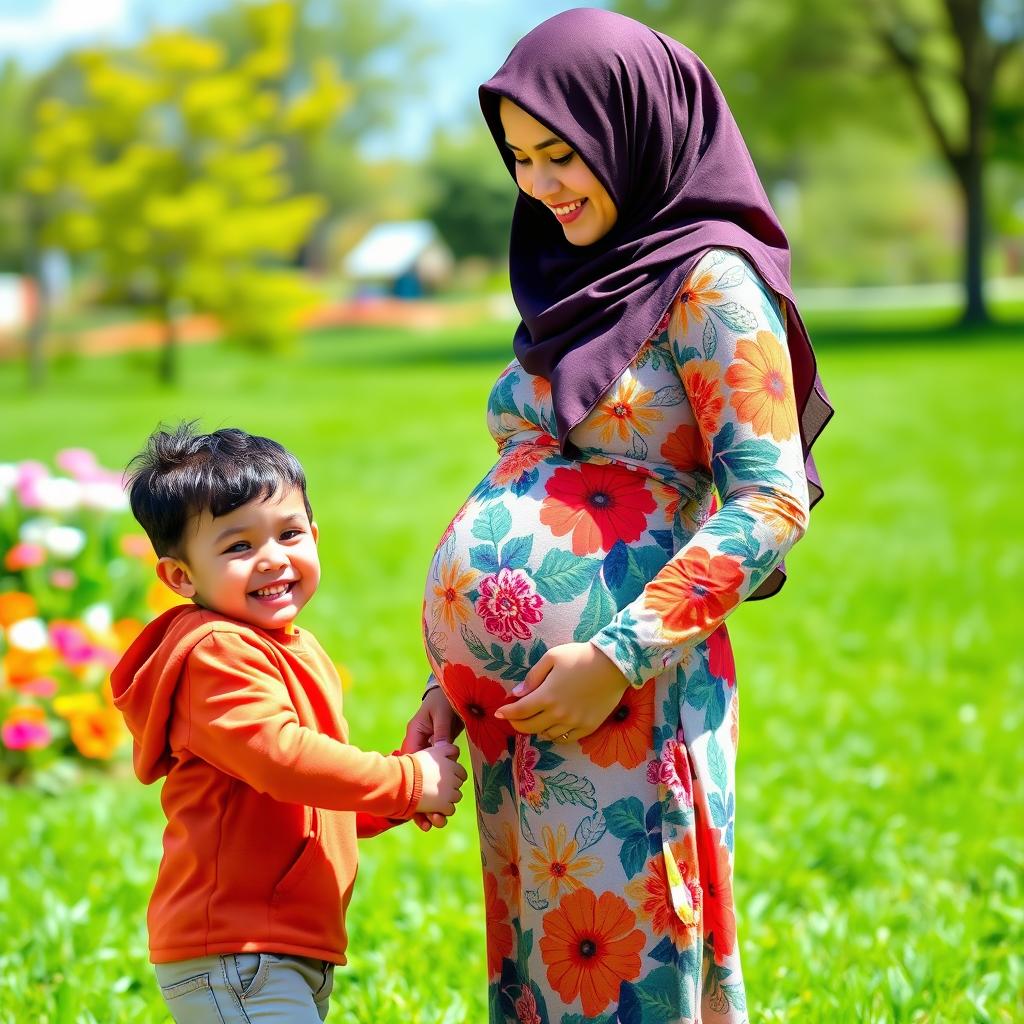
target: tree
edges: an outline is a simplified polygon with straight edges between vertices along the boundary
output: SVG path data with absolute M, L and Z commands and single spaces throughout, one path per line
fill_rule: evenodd
M 278 86 L 295 57 L 293 12 L 289 3 L 277 1 L 246 9 L 256 44 L 236 61 L 215 41 L 185 32 L 158 33 L 134 48 L 119 52 L 86 51 L 74 56 L 77 79 L 58 94 L 47 94 L 36 106 L 31 160 L 23 179 L 30 194 L 46 199 L 48 214 L 43 234 L 49 242 L 91 257 L 113 294 L 143 301 L 161 317 L 166 329 L 159 374 L 167 383 L 177 378 L 178 312 L 185 307 L 216 313 L 233 336 L 259 345 L 278 344 L 294 333 L 296 313 L 311 299 L 306 288 L 279 265 L 291 258 L 324 208 L 316 195 L 295 195 L 285 170 L 286 154 L 277 140 L 288 134 L 313 138 L 349 99 L 350 91 L 327 63 L 314 65 L 306 90 L 286 95 Z
M 506 259 L 512 211 L 515 203 L 516 188 L 496 151 L 490 134 L 482 127 L 458 138 L 440 136 L 436 140 L 425 170 L 434 192 L 425 205 L 425 213 L 434 222 L 457 259 L 476 256 L 492 259 Z
M 622 0 L 619 9 L 682 40 L 703 55 L 721 82 L 753 149 L 776 162 L 799 158 L 800 148 L 824 145 L 835 131 L 852 118 L 888 131 L 907 131 L 906 113 L 912 110 L 959 187 L 963 210 L 963 274 L 966 298 L 963 319 L 968 324 L 988 320 L 983 271 L 986 214 L 984 190 L 986 163 L 1020 152 L 1024 107 L 1018 86 L 1024 57 L 1024 7 L 1019 0 L 867 0 L 862 4 L 835 4 L 828 0 L 797 0 L 770 6 L 751 0 L 723 0 L 711 10 L 688 0 Z

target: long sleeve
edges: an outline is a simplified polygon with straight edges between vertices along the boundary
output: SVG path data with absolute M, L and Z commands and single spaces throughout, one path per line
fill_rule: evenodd
M 591 641 L 615 662 L 634 686 L 679 663 L 692 647 L 709 636 L 761 583 L 803 533 L 808 521 L 808 498 L 789 354 L 776 300 L 744 258 L 730 252 L 713 251 L 698 264 L 673 307 L 669 325 L 671 350 L 721 504 L 643 589 Z
M 207 762 L 277 800 L 337 810 L 351 810 L 393 818 L 408 817 L 415 809 L 423 785 L 417 762 L 409 755 L 389 756 L 363 750 L 300 722 L 297 710 L 277 667 L 264 650 L 236 633 L 214 633 L 201 640 L 189 654 L 185 675 L 184 698 L 187 702 L 187 729 L 183 746 Z M 328 702 L 321 690 L 310 686 L 308 696 L 319 703 L 317 717 L 330 718 Z

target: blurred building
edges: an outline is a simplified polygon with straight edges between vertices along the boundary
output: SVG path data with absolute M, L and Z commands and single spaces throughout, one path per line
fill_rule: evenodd
M 372 228 L 344 259 L 344 274 L 353 282 L 359 295 L 386 295 L 404 298 L 417 298 L 437 290 L 450 279 L 454 263 L 452 253 L 431 222 L 423 220 L 379 224 Z

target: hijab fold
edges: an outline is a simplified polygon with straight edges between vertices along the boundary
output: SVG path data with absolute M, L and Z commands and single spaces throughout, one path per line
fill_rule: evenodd
M 559 441 L 563 454 L 572 455 L 569 432 L 586 417 L 655 331 L 701 257 L 713 247 L 740 250 L 783 303 L 811 506 L 824 494 L 810 450 L 833 411 L 817 373 L 815 356 L 791 291 L 789 244 L 762 186 L 737 125 L 716 82 L 696 55 L 678 42 L 630 18 L 605 10 L 581 8 L 551 17 L 521 39 L 497 73 L 479 89 L 482 112 L 513 179 L 515 162 L 506 145 L 498 106 L 506 96 L 570 145 L 606 188 L 619 211 L 615 225 L 604 237 L 587 246 L 572 246 L 546 205 L 519 191 L 510 236 L 511 290 L 522 320 L 514 339 L 515 354 L 525 369 L 550 380 Z M 754 597 L 774 595 L 785 580 L 781 566 L 764 581 Z

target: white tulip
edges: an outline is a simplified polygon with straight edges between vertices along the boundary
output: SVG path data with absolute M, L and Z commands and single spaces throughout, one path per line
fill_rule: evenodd
M 81 485 L 71 479 L 54 477 L 39 481 L 36 485 L 36 493 L 41 507 L 47 511 L 55 512 L 76 510 L 79 506 L 81 495 Z
M 8 643 L 13 647 L 26 651 L 35 651 L 44 649 L 48 643 L 48 635 L 46 626 L 42 619 L 35 617 L 20 620 L 9 625 L 6 631 Z
M 127 494 L 119 484 L 108 482 L 89 482 L 80 485 L 80 495 L 81 503 L 85 507 L 107 511 L 119 511 L 127 508 L 129 503 Z
M 113 615 L 110 606 L 105 603 L 97 603 L 86 608 L 81 615 L 81 619 L 90 630 L 97 634 L 104 634 L 110 631 L 113 623 Z
M 52 530 L 60 525 L 56 520 L 43 517 L 35 517 L 25 521 L 19 529 L 19 540 L 25 543 L 40 545 L 45 545 L 47 534 Z
M 87 539 L 86 534 L 81 530 L 68 526 L 54 526 L 44 535 L 43 544 L 55 556 L 66 560 L 76 557 L 85 547 Z

